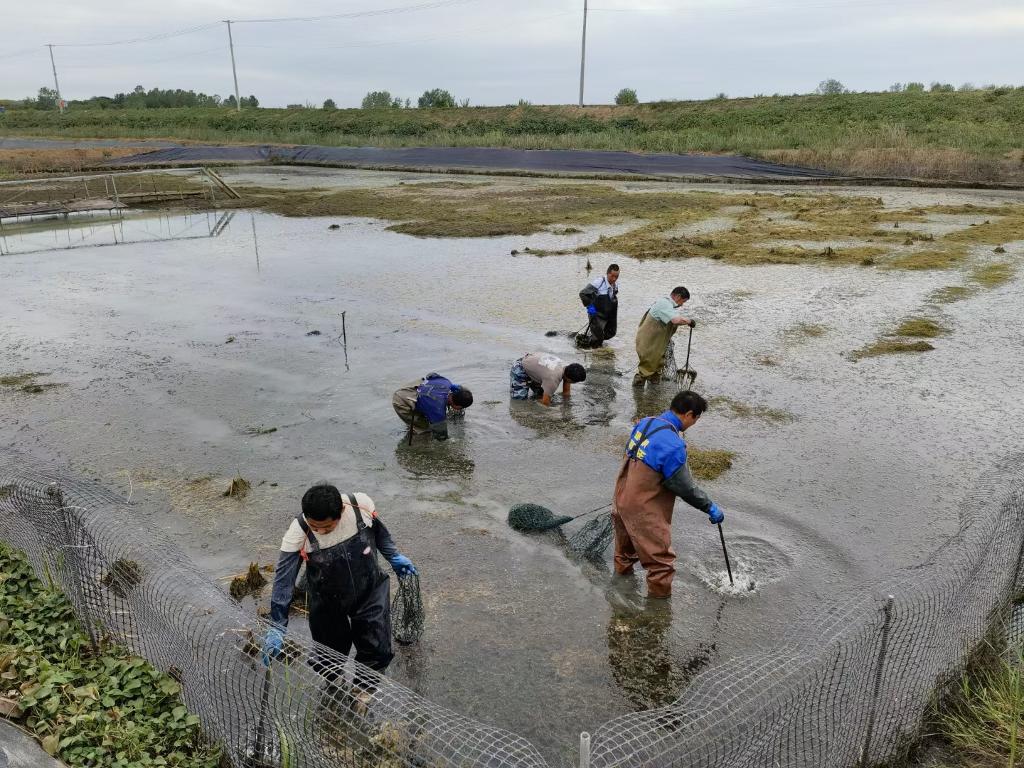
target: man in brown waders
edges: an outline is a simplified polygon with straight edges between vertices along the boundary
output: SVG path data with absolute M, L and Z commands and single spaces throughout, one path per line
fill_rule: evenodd
M 658 416 L 641 420 L 632 430 L 623 464 L 616 481 L 612 516 L 615 546 L 614 562 L 616 574 L 631 575 L 637 561 L 647 572 L 648 598 L 670 598 L 676 555 L 671 545 L 671 524 L 675 497 L 708 514 L 711 524 L 721 523 L 725 515 L 695 483 L 687 466 L 687 452 L 682 433 L 696 422 L 708 407 L 705 399 L 691 390 L 676 394 L 671 403 L 670 409 Z
M 681 307 L 690 297 L 689 291 L 683 285 L 672 289 L 670 296 L 657 300 L 648 310 L 643 317 L 637 331 L 635 343 L 639 361 L 638 370 L 633 379 L 633 386 L 643 387 L 648 381 L 659 381 L 667 355 L 671 354 L 670 347 L 673 337 L 679 325 L 695 326 L 695 322 L 678 314 Z

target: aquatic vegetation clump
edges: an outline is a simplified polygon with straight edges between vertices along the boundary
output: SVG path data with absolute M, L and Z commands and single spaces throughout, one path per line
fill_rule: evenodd
M 915 338 L 935 338 L 950 333 L 950 329 L 940 324 L 931 318 L 919 317 L 905 319 L 895 330 L 892 335 Z
M 246 572 L 233 578 L 229 587 L 229 593 L 236 599 L 241 599 L 251 594 L 258 593 L 268 582 L 261 571 L 260 566 L 255 562 L 251 562 Z
M 853 361 L 858 361 L 867 358 L 887 355 L 917 353 L 931 351 L 935 349 L 933 345 L 924 341 L 905 341 L 894 339 L 883 339 L 850 353 L 849 358 Z
M 728 470 L 732 468 L 736 453 L 732 451 L 719 449 L 706 449 L 690 448 L 687 453 L 689 466 L 694 477 L 700 480 L 712 481 L 716 479 Z

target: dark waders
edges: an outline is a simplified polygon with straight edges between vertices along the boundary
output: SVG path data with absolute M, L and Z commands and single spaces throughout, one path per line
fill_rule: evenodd
M 618 301 L 607 295 L 601 294 L 593 301 L 598 314 L 589 316 L 589 325 L 587 331 L 578 339 L 580 347 L 599 347 L 606 341 L 614 337 L 617 332 L 617 315 Z
M 365 523 L 353 495 L 347 495 L 346 499 L 355 515 L 357 533 L 349 539 L 326 549 L 321 549 L 314 535 L 300 515 L 298 521 L 309 541 L 309 549 L 305 556 L 308 576 L 309 600 L 309 625 L 313 639 L 344 656 L 348 655 L 353 645 L 356 649 L 356 661 L 382 673 L 393 659 L 390 622 L 389 577 L 378 565 L 375 539 Z M 314 659 L 312 663 L 319 673 L 329 680 L 337 678 L 343 672 L 325 659 Z

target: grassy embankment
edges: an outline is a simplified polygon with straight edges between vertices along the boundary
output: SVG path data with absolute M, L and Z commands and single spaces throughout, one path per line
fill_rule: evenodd
M 132 766 L 163 766 L 167 768 L 216 768 L 220 762 L 220 751 L 204 743 L 197 718 L 187 712 L 180 699 L 180 684 L 124 649 L 104 642 L 98 652 L 93 651 L 65 596 L 52 585 L 43 585 L 35 576 L 24 557 L 0 541 L 0 701 L 7 716 L 38 739 L 45 750 L 71 766 L 125 768 Z
M 72 110 L 65 113 L 15 109 L 0 118 L 0 135 L 87 137 L 156 137 L 209 142 L 272 142 L 302 144 L 401 146 L 497 146 L 547 149 L 578 148 L 665 152 L 738 153 L 777 161 L 814 166 L 859 176 L 897 176 L 970 181 L 1024 181 L 1024 88 L 947 93 L 870 93 L 823 96 L 781 96 L 687 102 L 663 102 L 621 107 L 478 107 L 454 109 L 313 110 L 251 109 L 239 113 L 226 109 Z

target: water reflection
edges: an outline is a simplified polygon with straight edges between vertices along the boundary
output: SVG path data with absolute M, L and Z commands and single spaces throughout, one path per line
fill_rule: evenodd
M 679 658 L 673 653 L 672 600 L 644 600 L 640 596 L 639 577 L 617 577 L 607 592 L 612 611 L 607 626 L 608 659 L 613 679 L 625 697 L 638 712 L 665 706 L 676 700 L 685 685 L 718 656 L 717 637 L 725 605 L 724 599 L 719 605 L 707 639 L 699 642 L 692 650 Z
M 400 467 L 412 475 L 436 478 L 455 477 L 468 480 L 475 468 L 475 463 L 466 452 L 464 441 L 457 435 L 453 435 L 446 441 L 435 441 L 431 435 L 415 435 L 410 444 L 407 431 L 399 441 L 394 451 L 395 457 Z
M 216 238 L 227 229 L 235 215 L 234 210 L 221 213 L 207 212 L 171 215 L 167 214 L 93 213 L 68 215 L 58 222 L 51 219 L 0 223 L 0 255 L 27 254 L 71 250 L 103 246 L 119 246 L 150 242 L 168 242 Z

